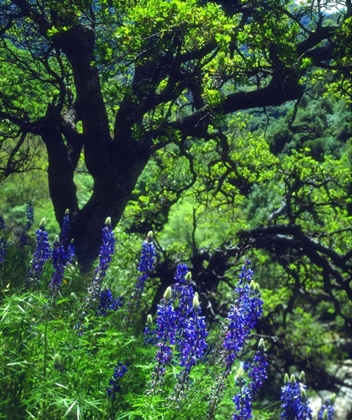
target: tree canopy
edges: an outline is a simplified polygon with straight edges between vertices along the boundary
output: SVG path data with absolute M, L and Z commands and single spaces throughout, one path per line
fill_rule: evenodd
M 174 145 L 175 156 L 182 156 L 192 162 L 193 156 L 188 147 L 193 142 L 200 149 L 220 145 L 221 151 L 218 164 L 233 174 L 233 182 L 248 188 L 252 181 L 244 181 L 229 158 L 228 131 L 224 130 L 226 116 L 240 110 L 264 108 L 302 99 L 311 78 L 319 78 L 319 71 L 329 69 L 334 76 L 330 91 L 350 95 L 351 47 L 347 37 L 351 24 L 352 5 L 350 0 L 325 3 L 308 1 L 297 4 L 290 1 L 172 1 L 154 0 L 126 1 L 92 0 L 60 1 L 4 0 L 0 6 L 0 56 L 1 178 L 23 170 L 36 155 L 35 142 L 39 137 L 46 145 L 50 194 L 59 224 L 68 208 L 72 217 L 71 235 L 76 245 L 78 258 L 82 267 L 88 268 L 98 253 L 103 222 L 110 215 L 114 226 L 119 221 L 141 174 L 150 159 L 169 145 Z M 91 196 L 84 206 L 79 207 L 74 177 L 81 155 L 94 182 Z M 317 179 L 314 174 L 309 184 L 299 186 L 306 199 L 314 199 L 306 190 L 314 184 L 323 188 L 328 179 L 321 173 Z M 251 240 L 258 243 L 272 234 L 273 226 L 251 235 Z M 297 220 L 291 199 L 288 228 Z M 302 248 L 298 230 L 293 230 L 297 250 Z M 287 189 L 298 188 L 293 179 L 287 175 Z M 331 20 L 329 12 L 334 6 L 338 17 Z M 181 187 L 185 188 L 195 180 L 190 179 Z M 292 176 L 295 172 L 292 166 L 286 172 Z M 275 234 L 277 238 L 286 232 L 278 230 Z M 337 264 L 337 259 L 330 253 L 330 257 Z

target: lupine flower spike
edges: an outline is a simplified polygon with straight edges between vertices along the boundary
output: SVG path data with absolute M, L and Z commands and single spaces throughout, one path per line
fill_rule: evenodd
M 114 369 L 114 372 L 112 378 L 109 382 L 109 386 L 107 389 L 107 393 L 110 398 L 115 399 L 117 394 L 121 392 L 120 379 L 125 375 L 127 371 L 127 366 L 122 363 L 120 361 Z
M 39 228 L 36 232 L 36 246 L 32 262 L 32 266 L 29 273 L 29 277 L 30 281 L 34 282 L 38 282 L 43 270 L 44 264 L 50 257 L 50 248 L 47 231 L 45 229 L 45 219 L 43 218 L 40 224 Z
M 235 413 L 232 420 L 244 420 L 252 418 L 252 402 L 253 398 L 267 377 L 266 373 L 267 363 L 264 354 L 265 348 L 263 339 L 259 340 L 258 348 L 253 360 L 246 361 L 240 369 L 236 377 L 236 385 L 240 388 L 240 392 L 232 399 L 235 404 Z M 245 373 L 247 373 L 249 380 L 249 384 L 245 377 Z
M 67 248 L 69 243 L 69 238 L 70 224 L 70 220 L 69 209 L 67 209 L 63 218 L 62 228 L 61 230 L 60 239 L 65 248 Z
M 140 298 L 144 290 L 145 283 L 149 276 L 149 274 L 154 268 L 154 261 L 156 253 L 155 248 L 153 241 L 153 233 L 154 232 L 150 231 L 147 236 L 146 240 L 143 242 L 142 247 L 140 261 L 138 268 L 140 274 L 135 285 L 135 298 L 136 308 L 138 308 Z
M 263 312 L 263 302 L 261 298 L 259 286 L 252 279 L 253 272 L 250 267 L 250 261 L 246 260 L 241 269 L 237 286 L 234 291 L 237 293 L 237 298 L 231 307 L 227 319 L 227 325 L 224 331 L 224 337 L 222 347 L 218 352 L 216 364 L 225 367 L 221 374 L 217 379 L 215 387 L 213 388 L 208 411 L 208 417 L 212 418 L 222 395 L 225 389 L 225 380 L 231 372 L 232 367 L 236 359 L 244 347 L 251 331 L 256 325 Z
M 285 374 L 284 381 L 285 385 L 282 387 L 281 400 L 281 413 L 280 420 L 312 420 L 312 411 L 309 405 L 309 402 L 306 395 L 306 387 L 303 382 L 304 382 L 304 374 L 302 371 L 299 382 L 298 383 L 293 375 L 289 378 L 288 374 Z
M 110 311 L 117 311 L 122 305 L 122 298 L 114 298 L 112 293 L 110 289 L 105 289 L 101 291 L 100 295 L 100 299 L 98 307 L 96 313 L 97 316 L 101 316 L 106 317 Z
M 233 397 L 233 403 L 234 401 L 236 411 L 231 420 L 246 420 L 252 418 L 252 394 L 250 388 L 246 385 L 246 381 L 244 377 L 245 373 L 243 367 L 240 367 L 235 378 L 236 385 L 240 388 L 240 392 Z
M 146 240 L 143 242 L 138 270 L 140 274 L 135 284 L 133 294 L 129 304 L 128 313 L 125 320 L 125 329 L 128 329 L 132 321 L 132 317 L 139 308 L 146 281 L 149 278 L 150 272 L 154 270 L 154 262 L 156 253 L 154 244 L 153 243 L 153 233 L 154 232 L 150 231 L 147 236 Z
M 176 269 L 176 273 L 175 278 L 176 283 L 173 285 L 172 292 L 172 296 L 174 300 L 179 302 L 177 309 L 176 307 L 178 329 L 177 334 L 177 345 L 179 350 L 182 351 L 183 344 L 184 338 L 184 332 L 187 327 L 188 323 L 188 319 L 192 316 L 194 309 L 193 303 L 194 295 L 194 291 L 191 282 L 192 279 L 191 274 L 188 270 L 188 266 L 184 264 L 179 264 Z
M 145 344 L 150 344 L 154 345 L 157 343 L 156 328 L 155 324 L 153 323 L 153 319 L 151 314 L 148 314 L 147 319 L 146 325 L 144 329 L 144 340 Z
M 7 243 L 5 239 L 4 238 L 0 238 L 0 264 L 4 262 L 5 260 L 7 247 Z
M 33 223 L 34 219 L 34 209 L 32 204 L 30 203 L 28 203 L 26 207 L 26 221 L 25 230 L 28 231 L 29 231 Z
M 50 290 L 53 297 L 57 295 L 62 284 L 64 273 L 65 268 L 67 260 L 67 256 L 66 252 L 62 243 L 59 239 L 59 236 L 56 236 L 54 241 L 52 255 L 52 262 L 54 271 L 49 285 Z
M 157 346 L 158 348 L 156 356 L 156 360 L 157 364 L 152 377 L 150 392 L 154 393 L 161 384 L 163 383 L 166 367 L 171 361 L 173 356 L 172 351 L 172 347 L 176 342 L 176 325 L 177 317 L 172 302 L 171 296 L 172 294 L 171 287 L 168 287 L 165 292 L 163 298 L 158 306 L 156 324 L 157 322 Z
M 332 404 L 333 404 L 335 397 L 334 397 L 324 402 L 319 412 L 318 416 L 318 420 L 333 420 L 334 416 L 334 409 Z
M 106 220 L 104 228 L 102 230 L 102 244 L 100 248 L 99 259 L 99 263 L 94 272 L 95 274 L 94 278 L 92 282 L 88 288 L 88 296 L 85 303 L 85 307 L 81 317 L 85 316 L 87 312 L 100 298 L 102 283 L 105 277 L 111 261 L 113 255 L 115 251 L 115 240 L 114 235 L 111 224 L 111 219 L 109 216 Z
M 184 392 L 188 386 L 191 369 L 203 356 L 207 348 L 206 339 L 208 333 L 206 327 L 205 317 L 200 315 L 201 311 L 198 294 L 195 292 L 193 299 L 192 306 L 192 310 L 187 320 L 185 321 L 184 328 L 182 332 L 182 344 L 180 358 L 180 366 L 184 367 L 178 377 L 178 379 L 174 393 L 174 397 L 176 401 L 183 397 Z
M 26 204 L 26 222 L 25 229 L 21 234 L 19 240 L 19 246 L 22 250 L 26 244 L 27 246 L 28 240 L 28 232 L 30 229 L 33 223 L 34 219 L 34 211 L 33 207 L 31 203 Z

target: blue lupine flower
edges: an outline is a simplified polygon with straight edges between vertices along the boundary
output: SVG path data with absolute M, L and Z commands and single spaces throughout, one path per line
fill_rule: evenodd
M 73 239 L 72 239 L 69 244 L 67 248 L 67 260 L 70 264 L 72 262 L 75 255 L 75 248 L 74 244 Z
M 334 409 L 332 405 L 330 400 L 328 400 L 322 406 L 319 412 L 318 416 L 318 420 L 333 420 Z
M 125 319 L 125 329 L 128 329 L 133 317 L 135 313 L 139 308 L 146 281 L 149 277 L 151 271 L 154 270 L 154 262 L 156 254 L 155 247 L 152 240 L 154 232 L 150 231 L 147 236 L 146 240 L 143 242 L 138 270 L 140 274 L 135 284 L 133 293 L 131 299 L 129 303 L 129 308 L 128 313 Z
M 147 236 L 146 240 L 143 242 L 142 247 L 139 266 L 138 265 L 138 270 L 141 274 L 138 278 L 135 287 L 133 302 L 134 310 L 138 308 L 140 302 L 140 298 L 144 290 L 145 283 L 149 276 L 150 271 L 154 270 L 154 262 L 156 253 L 152 238 L 154 234 L 150 231 Z
M 238 295 L 234 305 L 232 305 L 228 316 L 228 323 L 223 346 L 226 351 L 226 371 L 229 372 L 235 360 L 239 353 L 243 348 L 251 330 L 257 325 L 258 319 L 262 316 L 263 310 L 263 301 L 261 300 L 259 286 L 252 281 L 252 270 L 249 268 L 250 262 L 246 261 L 242 267 L 238 284 L 235 290 Z
M 119 309 L 122 305 L 122 299 L 120 298 L 114 298 L 112 293 L 109 289 L 105 289 L 101 291 L 100 295 L 100 299 L 96 314 L 104 317 L 108 315 L 108 311 L 115 311 Z
M 312 420 L 312 411 L 309 405 L 309 402 L 306 396 L 306 386 L 301 382 L 297 382 L 293 374 L 289 380 L 287 373 L 285 376 L 285 384 L 282 388 L 281 399 L 281 413 L 280 420 Z
M 252 395 L 251 390 L 247 387 L 242 387 L 240 392 L 233 397 L 233 401 L 235 405 L 236 413 L 233 415 L 232 420 L 245 420 L 253 418 L 252 413 Z
M 52 262 L 54 270 L 49 286 L 53 295 L 57 294 L 62 284 L 65 269 L 67 260 L 67 255 L 64 247 L 58 236 L 56 236 L 53 246 L 52 257 Z
M 109 384 L 110 385 L 107 389 L 107 393 L 110 398 L 115 399 L 117 393 L 121 392 L 120 379 L 125 375 L 127 371 L 127 367 L 123 363 L 119 362 L 117 366 L 114 369 L 114 371 L 112 379 L 110 379 Z
M 195 293 L 193 300 L 193 308 L 189 318 L 186 320 L 184 328 L 182 332 L 182 345 L 180 349 L 180 366 L 184 367 L 179 375 L 175 390 L 176 399 L 178 399 L 187 387 L 189 381 L 190 371 L 203 356 L 207 348 L 206 339 L 208 333 L 206 327 L 205 317 L 200 316 L 201 310 L 197 293 Z
M 42 273 L 44 264 L 50 257 L 50 247 L 48 237 L 48 233 L 45 229 L 45 219 L 42 219 L 39 229 L 36 232 L 36 245 L 34 254 L 32 262 L 32 266 L 29 275 L 32 281 L 38 281 Z
M 116 241 L 114 237 L 114 233 L 111 224 L 111 219 L 109 216 L 106 220 L 104 228 L 102 230 L 102 244 L 100 248 L 99 259 L 99 264 L 95 271 L 96 275 L 98 275 L 101 280 L 106 277 L 106 273 L 109 267 L 112 257 L 115 252 L 115 243 Z
M 175 281 L 176 283 L 185 284 L 187 283 L 186 276 L 189 271 L 188 266 L 185 264 L 178 264 L 176 268 Z
M 29 231 L 33 223 L 34 219 L 34 209 L 31 203 L 28 203 L 26 206 L 26 221 L 25 230 L 28 231 Z
M 260 339 L 257 351 L 253 360 L 247 360 L 239 370 L 236 379 L 236 384 L 240 387 L 240 391 L 233 399 L 236 411 L 232 420 L 243 419 L 248 419 L 252 418 L 252 400 L 255 394 L 263 384 L 263 381 L 268 378 L 266 373 L 267 363 L 264 354 L 265 347 L 264 346 L 264 340 Z M 244 375 L 246 371 L 250 380 L 249 384 Z
M 237 286 L 235 290 L 238 296 L 231 308 L 227 318 L 227 324 L 224 330 L 224 338 L 222 342 L 222 348 L 215 349 L 214 354 L 215 363 L 225 368 L 219 377 L 212 391 L 208 409 L 209 418 L 214 415 L 221 397 L 225 388 L 225 380 L 230 373 L 235 360 L 243 349 L 247 339 L 251 331 L 256 325 L 263 312 L 263 301 L 261 300 L 259 286 L 251 280 L 253 272 L 250 268 L 250 261 L 246 260 L 241 269 Z M 248 385 L 245 392 L 243 387 L 246 383 L 245 381 L 241 388 L 241 392 L 234 397 L 234 401 L 243 412 L 247 411 L 252 397 L 252 389 Z M 252 386 L 257 387 L 262 378 L 263 372 L 259 370 L 259 355 L 257 360 L 253 364 L 254 370 L 251 378 L 253 382 Z M 250 414 L 242 414 L 247 416 Z
M 148 313 L 147 320 L 144 330 L 144 340 L 145 344 L 149 344 L 153 345 L 157 344 L 156 326 L 153 322 L 152 316 L 149 314 Z
M 172 298 L 174 301 L 178 301 L 178 305 L 175 309 L 177 320 L 177 333 L 176 338 L 178 350 L 182 351 L 183 344 L 184 338 L 184 332 L 188 324 L 188 320 L 192 315 L 194 311 L 193 304 L 194 295 L 195 295 L 193 288 L 191 285 L 191 274 L 188 270 L 187 265 L 183 264 L 179 264 L 176 269 L 175 281 L 176 281 L 172 288 Z
M 95 276 L 91 284 L 88 288 L 88 296 L 87 307 L 88 307 L 99 298 L 101 290 L 101 285 L 103 280 L 106 276 L 106 273 L 108 269 L 113 255 L 115 251 L 115 241 L 114 234 L 112 229 L 110 216 L 106 220 L 104 228 L 102 230 L 102 244 L 100 248 L 99 259 L 99 264 L 95 270 Z
M 156 386 L 163 382 L 166 366 L 172 359 L 172 347 L 176 342 L 176 327 L 177 317 L 171 299 L 171 287 L 168 287 L 165 292 L 163 298 L 158 306 L 156 324 L 157 324 L 156 333 L 158 350 L 156 356 L 157 365 L 152 378 L 152 391 L 154 391 Z
M 268 379 L 266 371 L 268 364 L 265 357 L 264 352 L 265 351 L 264 340 L 261 338 L 258 345 L 258 348 L 254 357 L 253 361 L 244 364 L 244 369 L 248 374 L 248 375 L 251 380 L 249 386 L 253 395 L 258 391 L 260 387 L 262 387 L 264 380 Z
M 60 235 L 60 239 L 66 249 L 67 245 L 68 246 L 69 241 L 70 223 L 70 219 L 69 210 L 67 209 L 63 218 L 63 221 Z
M 0 263 L 4 262 L 6 254 L 7 247 L 7 243 L 5 239 L 4 238 L 0 238 Z
M 26 232 L 22 232 L 19 237 L 19 241 L 18 244 L 20 249 L 24 249 L 24 248 L 28 243 L 28 236 Z
M 33 223 L 34 217 L 34 211 L 33 207 L 31 203 L 26 204 L 26 224 L 24 230 L 25 231 L 20 234 L 19 241 L 19 245 L 20 249 L 24 249 L 24 248 L 28 243 L 28 235 L 27 233 L 30 229 Z
M 196 363 L 196 362 L 201 359 L 205 352 L 207 346 L 206 342 L 206 338 L 208 334 L 206 327 L 205 316 L 200 316 L 201 310 L 197 292 L 193 299 L 193 310 L 189 317 L 186 321 L 185 328 L 183 332 L 183 341 L 181 351 L 181 355 L 180 366 L 183 366 L 188 373 Z

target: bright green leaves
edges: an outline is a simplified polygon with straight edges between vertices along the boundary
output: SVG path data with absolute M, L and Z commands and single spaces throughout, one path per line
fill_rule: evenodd
M 347 206 L 349 197 L 349 190 L 351 183 L 351 170 L 346 164 L 344 157 L 338 160 L 327 156 L 323 162 L 318 162 L 306 154 L 310 151 L 293 151 L 291 155 L 285 157 L 280 165 L 281 179 L 277 184 L 275 188 L 280 195 L 285 195 L 289 197 L 292 222 L 299 225 L 313 237 L 319 236 L 318 232 L 323 229 L 324 233 L 319 239 L 320 243 L 330 246 L 333 236 L 335 250 L 342 253 L 352 246 L 351 236 L 349 230 L 352 224 L 352 218 L 349 214 Z
M 158 0 L 151 0 L 142 2 L 129 10 L 124 19 L 124 24 L 117 29 L 115 35 L 129 53 L 143 52 L 144 48 L 156 49 L 160 51 L 165 45 L 168 45 L 170 37 L 175 31 L 179 31 L 180 42 L 182 43 L 182 47 L 181 51 L 185 52 L 200 48 L 210 42 L 218 41 L 225 42 L 229 40 L 232 25 L 223 13 L 220 7 L 212 3 L 202 7 L 198 6 L 196 0 L 186 1 L 182 1 L 178 0 L 170 2 Z

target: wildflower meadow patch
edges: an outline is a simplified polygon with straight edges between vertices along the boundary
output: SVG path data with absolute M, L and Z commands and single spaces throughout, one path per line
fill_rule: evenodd
M 113 283 L 108 274 L 111 262 L 117 245 L 109 218 L 102 228 L 102 242 L 96 267 L 88 279 L 80 274 L 74 262 L 74 245 L 67 238 L 70 220 L 66 212 L 62 233 L 50 244 L 44 220 L 37 231 L 34 253 L 22 280 L 21 286 L 15 287 L 6 281 L 4 265 L 8 258 L 5 220 L 0 216 L 0 269 L 3 276 L 0 295 L 0 419 L 182 419 L 233 420 L 260 419 L 313 420 L 303 374 L 298 377 L 285 375 L 280 402 L 268 404 L 260 398 L 260 391 L 268 385 L 267 381 L 269 366 L 265 354 L 265 341 L 253 334 L 265 307 L 250 261 L 244 260 L 233 295 L 233 302 L 225 319 L 216 327 L 210 327 L 202 313 L 200 297 L 195 289 L 190 270 L 186 264 L 177 264 L 173 285 L 167 287 L 154 314 L 143 314 L 142 305 L 157 255 L 151 231 L 143 242 L 134 285 L 128 292 L 116 295 Z M 319 412 L 318 419 L 333 420 L 333 409 L 328 401 Z M 27 236 L 33 219 L 33 208 L 27 207 L 27 222 L 24 232 Z M 75 286 L 84 280 L 86 284 L 85 291 L 75 291 Z

